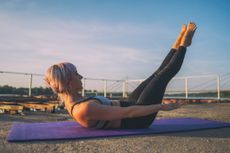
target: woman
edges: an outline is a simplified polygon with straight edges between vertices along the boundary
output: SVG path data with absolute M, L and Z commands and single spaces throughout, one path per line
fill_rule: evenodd
M 188 26 L 184 25 L 176 41 L 173 45 L 172 48 L 157 71 L 154 73 L 137 87 L 130 95 L 126 101 L 111 101 L 104 97 L 100 96 L 85 98 L 82 97 L 79 93 L 82 89 L 81 79 L 83 78 L 77 71 L 75 66 L 70 63 L 61 63 L 51 66 L 47 71 L 45 79 L 48 84 L 58 95 L 61 100 L 65 102 L 65 105 L 69 113 L 82 127 L 103 129 L 120 128 L 124 129 L 131 128 L 145 128 L 149 127 L 155 118 L 158 111 L 169 111 L 180 107 L 183 103 L 169 104 L 161 104 L 167 84 L 176 74 L 181 68 L 187 47 L 191 45 L 192 39 L 196 29 L 196 24 L 191 22 Z

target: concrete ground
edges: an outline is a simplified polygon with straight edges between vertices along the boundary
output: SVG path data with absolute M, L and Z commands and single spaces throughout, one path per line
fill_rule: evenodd
M 25 116 L 17 115 L 8 115 L 0 114 L 0 153 L 65 153 L 70 153 L 74 152 L 85 153 L 114 153 L 185 153 L 230 153 L 230 128 L 225 128 L 188 132 L 172 133 L 152 135 L 130 136 L 107 138 L 80 140 L 46 141 L 25 142 L 17 143 L 8 143 L 6 139 L 11 127 L 12 123 L 16 121 L 19 122 L 42 122 L 61 121 L 72 120 L 66 112 L 67 111 L 61 111 L 54 114 L 43 112 L 25 112 Z M 190 104 L 176 110 L 168 112 L 159 112 L 158 118 L 191 117 L 201 118 L 229 122 L 230 122 L 230 103 L 208 103 L 206 104 Z

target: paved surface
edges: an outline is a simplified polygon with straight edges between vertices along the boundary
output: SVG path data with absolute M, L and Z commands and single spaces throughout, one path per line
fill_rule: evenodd
M 218 129 L 176 133 L 141 136 L 130 136 L 111 138 L 106 138 L 82 140 L 56 141 L 51 141 L 16 143 L 7 143 L 6 138 L 14 121 L 21 122 L 39 122 L 72 120 L 65 111 L 61 111 L 61 112 L 54 114 L 43 112 L 25 112 L 25 116 L 15 115 L 0 115 L 0 153 L 44 153 L 48 152 L 53 153 L 71 153 L 75 152 L 84 153 L 130 153 L 230 153 L 230 128 L 224 128 Z M 167 112 L 161 112 L 158 114 L 158 118 L 178 117 L 193 117 L 209 119 L 230 122 L 230 103 L 213 103 L 209 104 L 196 104 L 183 106 L 183 107 L 173 111 Z

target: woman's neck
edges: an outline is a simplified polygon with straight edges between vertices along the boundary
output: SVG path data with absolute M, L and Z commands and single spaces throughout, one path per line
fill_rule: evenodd
M 59 95 L 64 102 L 65 104 L 65 106 L 68 112 L 71 113 L 71 109 L 72 105 L 76 103 L 76 101 L 77 101 L 83 97 L 81 95 L 77 93 L 75 94 L 64 93 Z

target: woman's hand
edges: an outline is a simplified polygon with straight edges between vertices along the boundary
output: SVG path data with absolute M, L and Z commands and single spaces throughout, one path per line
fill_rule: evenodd
M 161 104 L 161 109 L 159 110 L 165 111 L 169 111 L 179 108 L 183 105 L 185 104 L 183 103 L 171 103 L 167 104 Z

